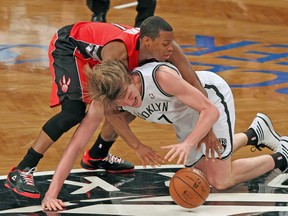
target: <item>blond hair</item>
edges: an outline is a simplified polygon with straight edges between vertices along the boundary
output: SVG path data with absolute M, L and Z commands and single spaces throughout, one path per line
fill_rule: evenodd
M 127 88 L 131 83 L 131 78 L 129 74 L 129 70 L 118 60 L 107 60 L 91 68 L 88 66 L 85 67 L 85 73 L 87 77 L 87 87 L 90 99 L 95 100 L 101 103 L 105 107 L 113 107 L 117 106 L 114 100 L 121 98 L 126 94 Z

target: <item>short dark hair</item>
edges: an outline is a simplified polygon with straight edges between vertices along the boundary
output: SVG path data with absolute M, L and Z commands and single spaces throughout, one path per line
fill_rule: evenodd
M 141 39 L 145 36 L 149 37 L 154 40 L 159 37 L 160 31 L 165 31 L 172 32 L 173 30 L 172 26 L 169 24 L 162 18 L 158 16 L 153 16 L 149 17 L 143 21 L 140 27 L 140 37 Z

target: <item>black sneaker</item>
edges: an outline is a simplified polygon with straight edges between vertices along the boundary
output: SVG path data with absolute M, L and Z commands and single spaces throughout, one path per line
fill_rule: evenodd
M 31 169 L 27 167 L 23 171 L 18 169 L 14 167 L 8 174 L 7 178 L 5 182 L 5 186 L 18 194 L 26 197 L 33 198 L 37 199 L 40 198 L 40 193 L 39 191 L 34 184 L 33 172 L 35 171 L 35 167 Z
M 110 173 L 127 173 L 134 172 L 134 165 L 131 163 L 111 154 L 108 154 L 108 156 L 104 158 L 99 158 L 95 159 L 90 157 L 89 152 L 87 149 L 82 158 L 81 163 L 82 168 L 90 170 L 103 169 Z

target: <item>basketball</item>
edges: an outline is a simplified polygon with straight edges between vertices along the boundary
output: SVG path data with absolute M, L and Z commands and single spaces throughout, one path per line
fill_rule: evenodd
M 170 181 L 169 190 L 170 195 L 176 204 L 185 208 L 194 208 L 199 206 L 203 204 L 206 200 L 210 192 L 210 185 L 207 178 L 203 172 L 197 169 L 193 168 L 194 169 L 188 168 L 184 168 L 176 172 Z

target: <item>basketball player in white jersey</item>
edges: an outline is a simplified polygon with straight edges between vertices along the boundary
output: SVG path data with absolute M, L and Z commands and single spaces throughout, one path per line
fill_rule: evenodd
M 87 114 L 91 116 L 81 123 L 81 132 L 73 134 L 73 143 L 68 146 L 56 170 L 49 188 L 42 202 L 42 208 L 46 210 L 62 210 L 65 205 L 57 196 L 69 171 L 77 157 L 75 155 L 84 148 L 89 139 L 99 125 L 103 117 L 98 113 L 106 111 L 105 116 L 115 128 L 114 128 L 129 146 L 133 148 L 140 159 L 139 154 L 146 155 L 142 164 L 154 164 L 150 161 L 157 161 L 154 154 L 144 154 L 148 147 L 141 143 L 133 133 L 126 122 L 122 118 L 117 109 L 121 107 L 128 112 L 123 112 L 124 115 L 138 116 L 149 121 L 161 124 L 173 124 L 180 143 L 164 147 L 170 149 L 165 158 L 171 161 L 178 156 L 178 164 L 183 163 L 188 167 L 194 166 L 205 173 L 211 185 L 218 189 L 225 189 L 240 183 L 259 176 L 275 168 L 285 171 L 287 167 L 288 151 L 288 137 L 281 137 L 274 131 L 271 120 L 264 114 L 258 114 L 252 123 L 247 132 L 234 135 L 235 113 L 233 95 L 227 83 L 216 74 L 206 71 L 196 72 L 208 94 L 208 98 L 184 80 L 175 66 L 168 63 L 151 62 L 137 68 L 129 76 L 125 66 L 118 61 L 106 61 L 92 69 L 87 68 L 88 86 L 89 93 L 93 103 Z M 235 160 L 231 160 L 232 153 L 246 144 L 254 145 L 257 149 L 264 145 L 274 150 L 274 154 Z M 201 141 L 212 128 L 219 140 L 217 148 Z M 126 128 L 126 133 L 119 133 L 118 127 Z M 112 106 L 114 112 L 107 112 Z M 105 109 L 108 105 L 109 109 Z
M 180 143 L 163 147 L 169 150 L 165 157 L 169 162 L 178 157 L 178 164 L 184 163 L 186 167 L 194 166 L 204 172 L 208 178 L 211 185 L 220 190 L 229 188 L 237 184 L 259 176 L 275 168 L 279 168 L 283 171 L 287 170 L 288 150 L 288 137 L 281 137 L 274 131 L 271 121 L 265 114 L 259 113 L 246 133 L 234 134 L 235 114 L 233 95 L 229 86 L 222 78 L 212 72 L 204 71 L 197 72 L 198 77 L 208 94 L 207 98 L 184 80 L 178 70 L 172 64 L 155 62 L 149 63 L 135 69 L 129 76 L 124 66 L 117 61 L 109 61 L 89 72 L 89 89 L 91 98 L 98 101 L 106 106 L 115 106 L 121 107 L 132 114 L 151 122 L 162 124 L 173 124 Z M 243 158 L 232 161 L 231 156 L 234 151 L 247 144 L 252 144 L 256 137 L 257 141 L 256 146 L 262 143 L 273 149 L 276 153 L 247 158 Z M 215 151 L 211 152 L 201 141 L 211 128 L 219 140 L 218 146 L 220 157 Z M 142 144 L 133 134 L 127 125 L 127 134 L 118 134 L 130 145 Z M 117 129 L 120 125 L 123 129 L 124 124 L 117 124 L 117 119 L 110 116 L 109 121 Z M 213 156 L 218 159 L 205 159 Z

